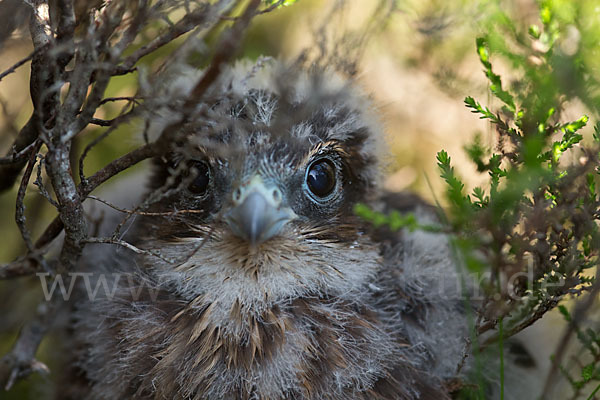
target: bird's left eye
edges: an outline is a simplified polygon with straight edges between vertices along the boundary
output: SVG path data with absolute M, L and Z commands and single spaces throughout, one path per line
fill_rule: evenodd
M 189 185 L 188 188 L 192 193 L 197 194 L 203 194 L 207 191 L 210 181 L 210 171 L 209 167 L 207 163 L 203 161 L 194 161 L 191 166 L 195 172 L 195 176 Z
M 336 177 L 335 168 L 332 162 L 328 159 L 320 159 L 311 164 L 307 172 L 306 179 L 306 183 L 310 191 L 315 195 L 322 198 L 327 196 L 334 190 L 336 183 Z

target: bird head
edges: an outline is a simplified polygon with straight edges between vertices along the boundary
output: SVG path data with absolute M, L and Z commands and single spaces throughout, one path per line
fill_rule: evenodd
M 318 285 L 337 286 L 330 279 L 352 280 L 372 273 L 371 269 L 356 264 L 373 264 L 378 255 L 364 233 L 364 226 L 352 211 L 357 202 L 368 201 L 377 184 L 379 130 L 371 117 L 368 102 L 344 81 L 325 71 L 308 72 L 275 64 L 260 69 L 239 65 L 223 72 L 221 79 L 197 107 L 196 117 L 182 128 L 180 139 L 166 155 L 157 160 L 151 186 L 159 199 L 151 208 L 165 214 L 162 218 L 148 217 L 140 233 L 144 243 L 170 257 L 182 257 L 183 261 L 168 267 L 157 260 L 152 263 L 167 274 L 184 273 L 182 290 L 194 293 L 219 286 L 223 281 L 250 282 L 255 292 L 246 297 L 284 292 L 315 289 Z

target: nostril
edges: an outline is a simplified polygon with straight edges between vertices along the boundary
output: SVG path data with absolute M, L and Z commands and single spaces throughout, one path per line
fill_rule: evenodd
M 240 188 L 238 188 L 234 190 L 233 195 L 233 200 L 236 204 L 240 202 L 242 196 L 242 192 Z
M 278 189 L 274 189 L 272 193 L 272 197 L 275 202 L 278 203 L 281 201 L 281 197 L 282 197 L 281 193 Z

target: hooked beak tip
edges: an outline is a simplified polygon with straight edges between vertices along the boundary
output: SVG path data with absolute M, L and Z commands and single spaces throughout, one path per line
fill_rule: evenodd
M 233 233 L 247 240 L 252 246 L 256 246 L 268 240 L 277 235 L 288 221 L 294 219 L 295 215 L 292 210 L 287 207 L 276 207 L 269 202 L 262 193 L 257 191 L 249 193 L 241 203 L 231 209 L 226 215 L 226 220 L 230 227 Z

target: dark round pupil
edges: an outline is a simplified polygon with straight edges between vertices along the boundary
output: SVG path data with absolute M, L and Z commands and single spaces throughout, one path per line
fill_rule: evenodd
M 200 161 L 201 162 L 193 162 L 192 167 L 195 171 L 195 176 L 189 187 L 189 190 L 194 193 L 199 194 L 203 193 L 207 190 L 209 183 L 210 178 L 208 165 L 204 162 Z
M 335 186 L 335 174 L 334 167 L 330 160 L 321 160 L 314 163 L 310 168 L 307 175 L 307 184 L 312 193 L 318 196 L 322 197 L 326 196 L 332 192 Z

